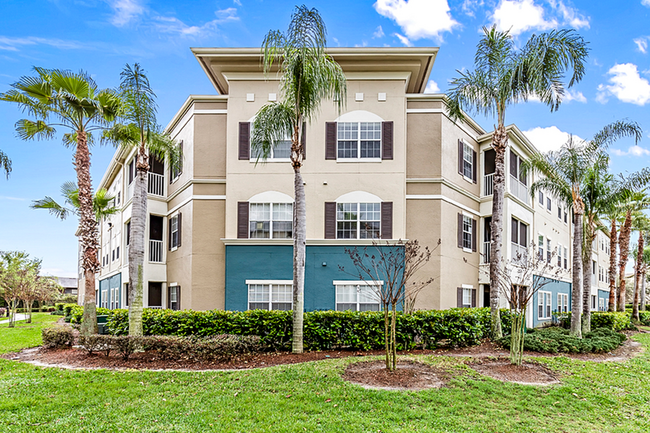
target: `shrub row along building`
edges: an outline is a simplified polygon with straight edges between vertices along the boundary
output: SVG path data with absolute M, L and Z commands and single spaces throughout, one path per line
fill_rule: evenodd
M 416 309 L 489 306 L 488 265 L 494 165 L 494 153 L 490 145 L 492 136 L 471 119 L 455 123 L 448 117 L 444 94 L 424 94 L 438 48 L 335 48 L 327 51 L 342 67 L 349 81 L 346 107 L 339 113 L 331 101 L 324 101 L 319 116 L 304 126 L 304 176 L 307 204 L 307 246 L 305 310 L 379 310 L 379 304 L 371 288 L 339 268 L 354 269 L 345 248 L 371 245 L 373 239 L 389 240 L 414 239 L 431 248 L 441 243 L 419 275 L 436 279 L 417 296 Z M 174 171 L 154 158 L 148 177 L 148 238 L 145 244 L 144 307 L 205 310 L 292 309 L 292 249 L 293 173 L 289 163 L 290 140 L 279 142 L 265 164 L 250 147 L 251 125 L 260 107 L 279 98 L 279 80 L 275 75 L 263 76 L 260 49 L 196 48 L 193 52 L 218 94 L 189 96 L 166 129 L 183 148 L 182 167 Z M 510 149 L 506 157 L 507 181 L 504 208 L 504 257 L 508 261 L 534 242 L 538 251 L 562 271 L 534 297 L 529 322 L 535 325 L 551 320 L 552 312 L 570 310 L 571 214 L 557 200 L 542 193 L 533 199 L 529 192 L 532 179 L 521 172 L 521 162 L 537 150 L 515 125 L 508 126 Z M 134 151 L 117 150 L 99 185 L 109 190 L 121 212 L 101 222 L 101 270 L 98 276 L 97 301 L 101 307 L 124 308 L 128 303 L 128 253 L 132 190 L 135 173 Z M 600 233 L 593 250 L 591 309 L 607 309 L 608 239 Z

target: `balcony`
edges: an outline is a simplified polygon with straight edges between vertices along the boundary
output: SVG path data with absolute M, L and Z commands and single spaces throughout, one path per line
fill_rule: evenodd
M 526 204 L 529 204 L 528 187 L 524 184 L 517 178 L 511 175 L 510 178 L 510 193 Z
M 163 240 L 149 240 L 149 262 L 156 263 L 163 263 Z
M 526 247 L 515 243 L 511 243 L 511 260 L 513 263 L 526 262 L 527 260 L 527 256 L 528 252 Z
M 483 191 L 483 196 L 489 196 L 493 195 L 494 183 L 494 173 L 492 173 L 484 176 Z
M 164 196 L 164 175 L 159 174 L 151 172 L 148 172 L 148 187 L 147 192 L 150 194 L 160 196 Z

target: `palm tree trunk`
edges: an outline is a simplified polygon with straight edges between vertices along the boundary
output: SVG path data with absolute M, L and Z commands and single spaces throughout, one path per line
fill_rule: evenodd
M 633 305 L 633 309 L 632 316 L 635 320 L 640 321 L 639 313 L 640 291 L 641 287 L 641 283 L 640 279 L 641 275 L 641 269 L 643 258 L 644 239 L 643 235 L 643 231 L 639 231 L 639 235 L 637 257 L 635 268 L 635 280 Z
M 626 292 L 625 269 L 627 264 L 629 253 L 629 246 L 631 226 L 632 219 L 631 216 L 631 211 L 628 211 L 623 225 L 621 228 L 619 242 L 619 253 L 620 257 L 619 266 L 619 278 L 618 301 L 618 311 L 625 312 L 626 296 Z
M 306 249 L 306 206 L 304 185 L 299 166 L 294 165 L 295 212 L 294 215 L 294 236 L 293 279 L 293 330 L 292 349 L 293 353 L 303 353 L 303 321 L 304 299 L 304 280 Z
M 492 146 L 495 151 L 495 167 L 492 203 L 491 240 L 490 251 L 490 296 L 491 328 L 493 338 L 502 338 L 502 333 L 499 306 L 499 295 L 500 285 L 499 281 L 502 263 L 502 243 L 503 221 L 503 206 L 505 186 L 505 155 L 507 147 L 507 133 L 504 126 L 501 123 L 495 130 L 493 137 Z
M 90 172 L 90 153 L 87 143 L 87 136 L 85 131 L 77 130 L 77 145 L 74 164 L 77 176 L 79 207 L 79 225 L 81 236 L 81 243 L 83 251 L 82 264 L 85 278 L 83 318 L 80 331 L 82 335 L 97 334 L 97 326 L 95 298 L 95 274 L 99 267 L 97 255 L 97 223 L 93 208 L 92 197 L 92 186 Z
M 573 251 L 573 269 L 571 319 L 570 331 L 571 335 L 582 338 L 581 328 L 582 296 L 582 287 L 581 283 L 582 271 L 582 251 L 581 253 L 583 229 L 582 220 L 582 210 L 578 206 L 574 205 L 574 228 Z
M 588 250 L 583 257 L 582 282 L 583 291 L 582 306 L 582 316 L 581 320 L 582 326 L 582 333 L 584 334 L 590 332 L 591 306 L 590 302 L 591 292 L 591 244 L 588 240 L 584 248 Z
M 141 146 L 138 152 L 136 167 L 136 173 L 132 203 L 131 228 L 128 256 L 129 260 L 129 335 L 142 336 L 143 332 L 142 316 L 143 312 L 143 277 L 144 255 L 146 236 L 145 232 L 147 217 L 147 178 L 149 165 L 144 146 Z
M 646 283 L 646 265 L 644 264 L 642 273 L 641 290 L 641 294 L 640 307 L 641 311 L 646 311 L 646 287 L 645 289 Z
M 616 310 L 616 299 L 617 301 L 616 292 L 616 254 L 618 243 L 616 220 L 615 218 L 612 218 L 610 233 L 610 255 L 609 278 L 609 290 L 610 288 L 608 311 L 612 312 Z

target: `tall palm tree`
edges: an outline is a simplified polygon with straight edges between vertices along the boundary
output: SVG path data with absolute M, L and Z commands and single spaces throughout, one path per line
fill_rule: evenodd
M 116 125 L 103 135 L 115 143 L 124 147 L 137 149 L 131 215 L 130 244 L 128 249 L 129 269 L 129 335 L 143 336 L 142 314 L 143 310 L 143 274 L 147 213 L 147 192 L 149 165 L 149 156 L 154 155 L 168 162 L 171 167 L 177 167 L 180 159 L 179 149 L 171 138 L 161 131 L 156 119 L 157 107 L 155 100 L 156 96 L 143 69 L 136 63 L 132 66 L 127 64 L 121 74 L 121 84 L 120 88 L 124 106 L 120 118 L 125 122 Z
M 609 186 L 610 194 L 610 200 L 603 212 L 603 218 L 610 221 L 609 237 L 610 245 L 610 255 L 608 277 L 609 275 L 609 290 L 608 311 L 612 312 L 616 311 L 617 297 L 617 288 L 616 284 L 617 266 L 618 236 L 618 227 L 617 222 L 621 215 L 620 202 L 626 191 L 621 191 L 617 188 L 617 184 L 613 182 Z
M 79 216 L 79 190 L 74 182 L 69 181 L 62 184 L 61 189 L 61 193 L 64 199 L 64 205 L 59 203 L 51 197 L 47 195 L 44 199 L 34 200 L 30 206 L 33 209 L 44 209 L 49 211 L 49 213 L 64 221 L 71 214 Z M 104 189 L 98 189 L 93 196 L 93 208 L 97 222 L 104 218 L 114 214 L 119 210 L 113 206 L 112 201 L 114 197 L 108 194 L 108 191 Z
M 640 320 L 639 313 L 639 308 L 641 293 L 641 287 L 642 283 L 641 278 L 643 273 L 644 259 L 645 237 L 650 230 L 650 220 L 644 212 L 637 212 L 633 218 L 633 229 L 639 232 L 639 236 L 637 246 L 637 254 L 635 258 L 634 275 L 634 290 L 633 303 L 632 318 L 638 321 Z
M 95 274 L 99 268 L 99 262 L 97 256 L 97 225 L 93 208 L 89 144 L 93 143 L 93 132 L 107 128 L 115 119 L 121 105 L 120 99 L 114 91 L 107 89 L 100 89 L 90 75 L 82 71 L 78 73 L 64 70 L 51 70 L 35 67 L 36 76 L 22 76 L 18 82 L 11 85 L 12 89 L 5 93 L 0 94 L 0 100 L 15 103 L 32 118 L 22 119 L 16 123 L 16 130 L 19 137 L 26 140 L 37 139 L 50 139 L 55 136 L 57 126 L 68 130 L 63 136 L 63 144 L 76 147 L 74 165 L 77 175 L 77 184 L 79 188 L 79 206 L 81 242 L 83 251 L 82 264 L 85 279 L 84 300 L 84 309 L 81 332 L 86 335 L 97 332 L 95 297 Z
M 624 217 L 619 236 L 619 266 L 618 311 L 625 312 L 626 294 L 626 287 L 625 272 L 630 253 L 629 248 L 631 234 L 633 227 L 633 215 L 637 212 L 647 208 L 650 204 L 650 197 L 642 191 L 638 191 L 627 195 L 627 200 L 622 204 L 622 208 Z
M 293 334 L 292 349 L 294 353 L 301 353 L 303 349 L 303 305 L 306 240 L 306 211 L 305 192 L 301 172 L 304 151 L 301 140 L 303 122 L 310 122 L 317 113 L 323 99 L 334 99 L 340 111 L 347 96 L 347 86 L 346 79 L 341 67 L 325 52 L 326 42 L 326 27 L 316 8 L 310 9 L 303 5 L 295 8 L 287 33 L 271 30 L 265 37 L 262 47 L 264 72 L 269 73 L 277 61 L 281 82 L 280 86 L 281 100 L 276 103 L 267 104 L 258 111 L 253 126 L 251 144 L 261 155 L 262 161 L 269 157 L 274 144 L 290 136 L 292 141 L 290 159 L 294 174 L 295 204 L 293 238 L 294 253 L 293 258 Z
M 583 217 L 585 206 L 582 194 L 586 180 L 585 177 L 591 168 L 603 157 L 602 152 L 614 141 L 622 137 L 633 136 L 637 141 L 641 136 L 641 130 L 636 123 L 624 121 L 618 121 L 607 126 L 595 135 L 593 139 L 585 143 L 576 143 L 571 136 L 569 140 L 560 150 L 546 154 L 535 154 L 528 160 L 524 162 L 523 168 L 525 173 L 530 171 L 543 177 L 531 184 L 531 192 L 533 196 L 540 190 L 546 190 L 549 194 L 553 195 L 572 209 L 574 221 L 572 278 L 571 325 L 571 334 L 578 337 L 582 337 L 581 322 L 581 315 L 583 302 L 581 278 L 582 278 Z
M 460 77 L 453 79 L 447 96 L 450 115 L 455 119 L 464 119 L 463 110 L 496 117 L 497 123 L 492 139 L 492 146 L 495 151 L 495 165 L 492 212 L 490 256 L 490 297 L 492 332 L 497 338 L 502 335 L 499 314 L 499 274 L 502 258 L 503 206 L 505 186 L 505 157 L 509 140 L 505 127 L 505 113 L 507 107 L 532 97 L 538 98 L 553 111 L 558 109 L 564 95 L 564 85 L 562 81 L 566 72 L 571 68 L 573 72 L 568 84 L 569 88 L 582 79 L 585 69 L 585 63 L 588 53 L 587 43 L 574 30 L 556 30 L 532 36 L 521 49 L 517 50 L 514 40 L 508 31 L 499 31 L 494 27 L 483 29 L 484 34 L 477 46 L 475 58 L 475 70 L 466 72 L 457 71 Z
M 8 178 L 12 170 L 12 163 L 8 156 L 0 150 L 0 169 L 1 169 L 6 172 L 5 173 L 6 177 Z

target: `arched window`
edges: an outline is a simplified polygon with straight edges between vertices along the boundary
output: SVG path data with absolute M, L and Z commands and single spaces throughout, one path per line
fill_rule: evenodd
M 238 238 L 265 239 L 291 239 L 293 235 L 293 198 L 286 194 L 275 191 L 269 191 L 252 196 L 247 202 L 238 202 Z

